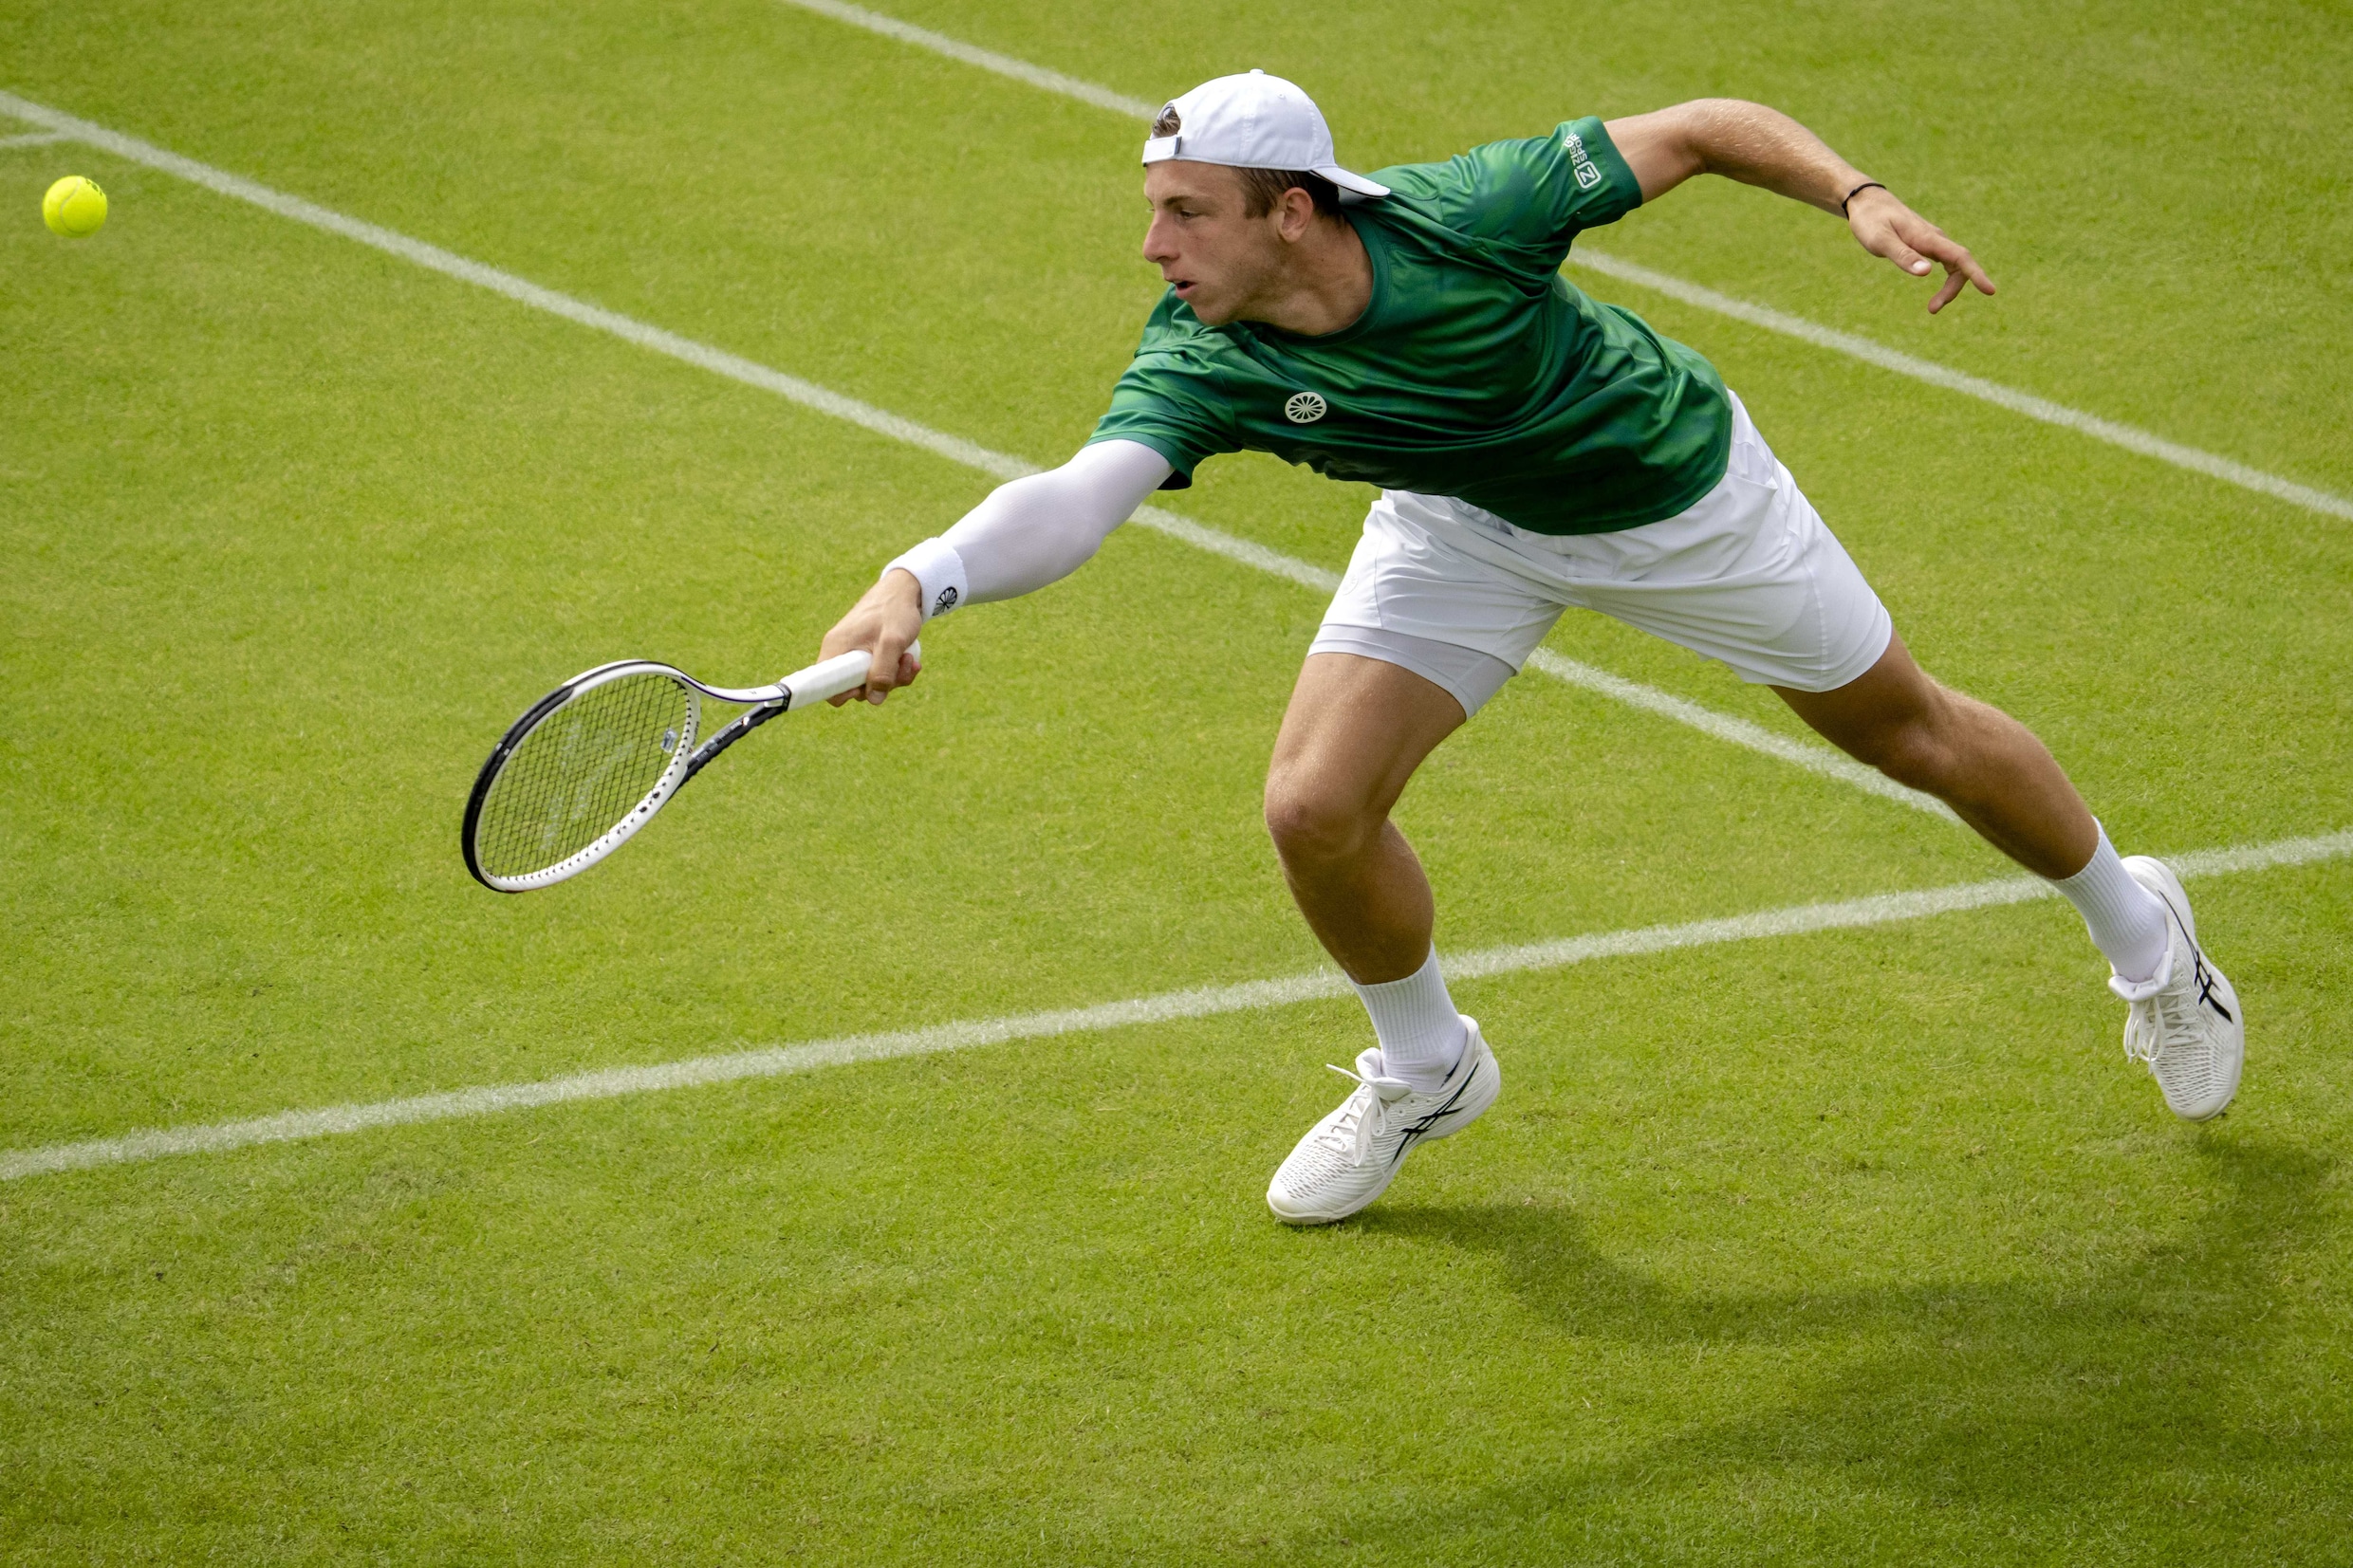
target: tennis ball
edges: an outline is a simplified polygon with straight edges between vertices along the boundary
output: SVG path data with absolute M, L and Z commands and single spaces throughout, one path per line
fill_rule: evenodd
M 79 175 L 61 178 L 49 187 L 43 201 L 44 221 L 54 233 L 70 238 L 87 237 L 104 225 L 108 210 L 107 198 L 102 189 L 91 179 Z

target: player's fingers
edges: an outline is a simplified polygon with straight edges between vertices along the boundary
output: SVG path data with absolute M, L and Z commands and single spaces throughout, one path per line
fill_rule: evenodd
M 821 644 L 820 659 L 830 658 L 849 650 L 853 644 L 838 625 Z M 863 692 L 862 688 L 839 693 L 825 699 L 828 705 L 838 708 L 859 698 Z
M 867 686 L 861 686 L 839 693 L 825 699 L 829 705 L 838 708 L 852 702 L 866 699 L 868 695 Z
M 1995 292 L 1995 285 L 1968 249 L 1933 228 L 1927 234 L 1913 236 L 1918 248 L 1947 268 L 1952 294 L 1956 294 L 1964 282 L 1975 286 L 1981 293 L 1991 295 Z
M 890 692 L 910 677 L 902 673 L 909 638 L 904 634 L 886 628 L 875 634 L 871 646 L 872 661 L 862 693 L 868 702 L 880 706 Z
M 1941 286 L 1928 307 L 1930 314 L 1937 313 L 1960 292 L 1969 280 L 1964 273 L 1948 267 L 1947 274 Z
M 823 639 L 819 654 L 820 660 L 828 659 L 867 644 L 872 635 L 862 602 L 837 623 Z M 825 699 L 829 705 L 838 708 L 865 695 L 862 686 Z
M 1879 247 L 1874 247 L 1880 254 L 1910 274 L 1924 277 L 1932 268 L 1931 261 L 1891 230 Z

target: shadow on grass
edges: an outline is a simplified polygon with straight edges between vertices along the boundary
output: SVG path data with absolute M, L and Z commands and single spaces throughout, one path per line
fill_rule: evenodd
M 2344 1400 L 2292 1375 L 2307 1345 L 2284 1336 L 2277 1281 L 2288 1261 L 2322 1242 L 2331 1223 L 2318 1201 L 2331 1162 L 2292 1146 L 2209 1137 L 2196 1153 L 2216 1203 L 2196 1230 L 2086 1279 L 1719 1293 L 1686 1290 L 1623 1267 L 1593 1248 L 1573 1210 L 1507 1206 L 1387 1208 L 1356 1221 L 1369 1230 L 1491 1253 L 1532 1311 L 1566 1334 L 1662 1348 L 1806 1347 L 1795 1391 L 1776 1373 L 1771 1402 L 1624 1453 L 1532 1475 L 1358 1539 L 1420 1558 L 1509 1559 L 1537 1537 L 1582 1539 L 1598 1559 L 1767 1560 L 1789 1551 L 1855 1560 L 1921 1552 L 1992 1559 L 2216 1553 L 2237 1560 L 2343 1559 L 2353 1496 L 2353 1420 Z

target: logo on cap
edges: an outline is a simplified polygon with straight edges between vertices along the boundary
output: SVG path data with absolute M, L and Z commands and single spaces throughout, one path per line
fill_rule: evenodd
M 1327 404 L 1324 397 L 1312 392 L 1301 392 L 1289 397 L 1284 407 L 1285 416 L 1292 423 L 1305 425 L 1319 420 L 1327 413 Z

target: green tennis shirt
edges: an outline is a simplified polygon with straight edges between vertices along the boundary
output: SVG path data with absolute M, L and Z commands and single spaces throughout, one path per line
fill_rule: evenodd
M 1615 221 L 1640 203 L 1640 186 L 1597 118 L 1564 122 L 1552 136 L 1488 143 L 1442 163 L 1391 167 L 1374 175 L 1393 194 L 1344 208 L 1372 263 L 1372 299 L 1361 319 L 1338 332 L 1312 337 L 1252 322 L 1206 326 L 1172 291 L 1159 301 L 1091 439 L 1135 440 L 1162 453 L 1176 471 L 1162 489 L 1183 489 L 1208 455 L 1261 450 L 1337 479 L 1462 499 L 1535 533 L 1572 534 L 1621 530 L 1677 514 L 1709 491 L 1726 471 L 1732 412 L 1720 377 L 1699 354 L 1657 333 L 1631 312 L 1588 299 L 1559 273 L 1578 231 Z

